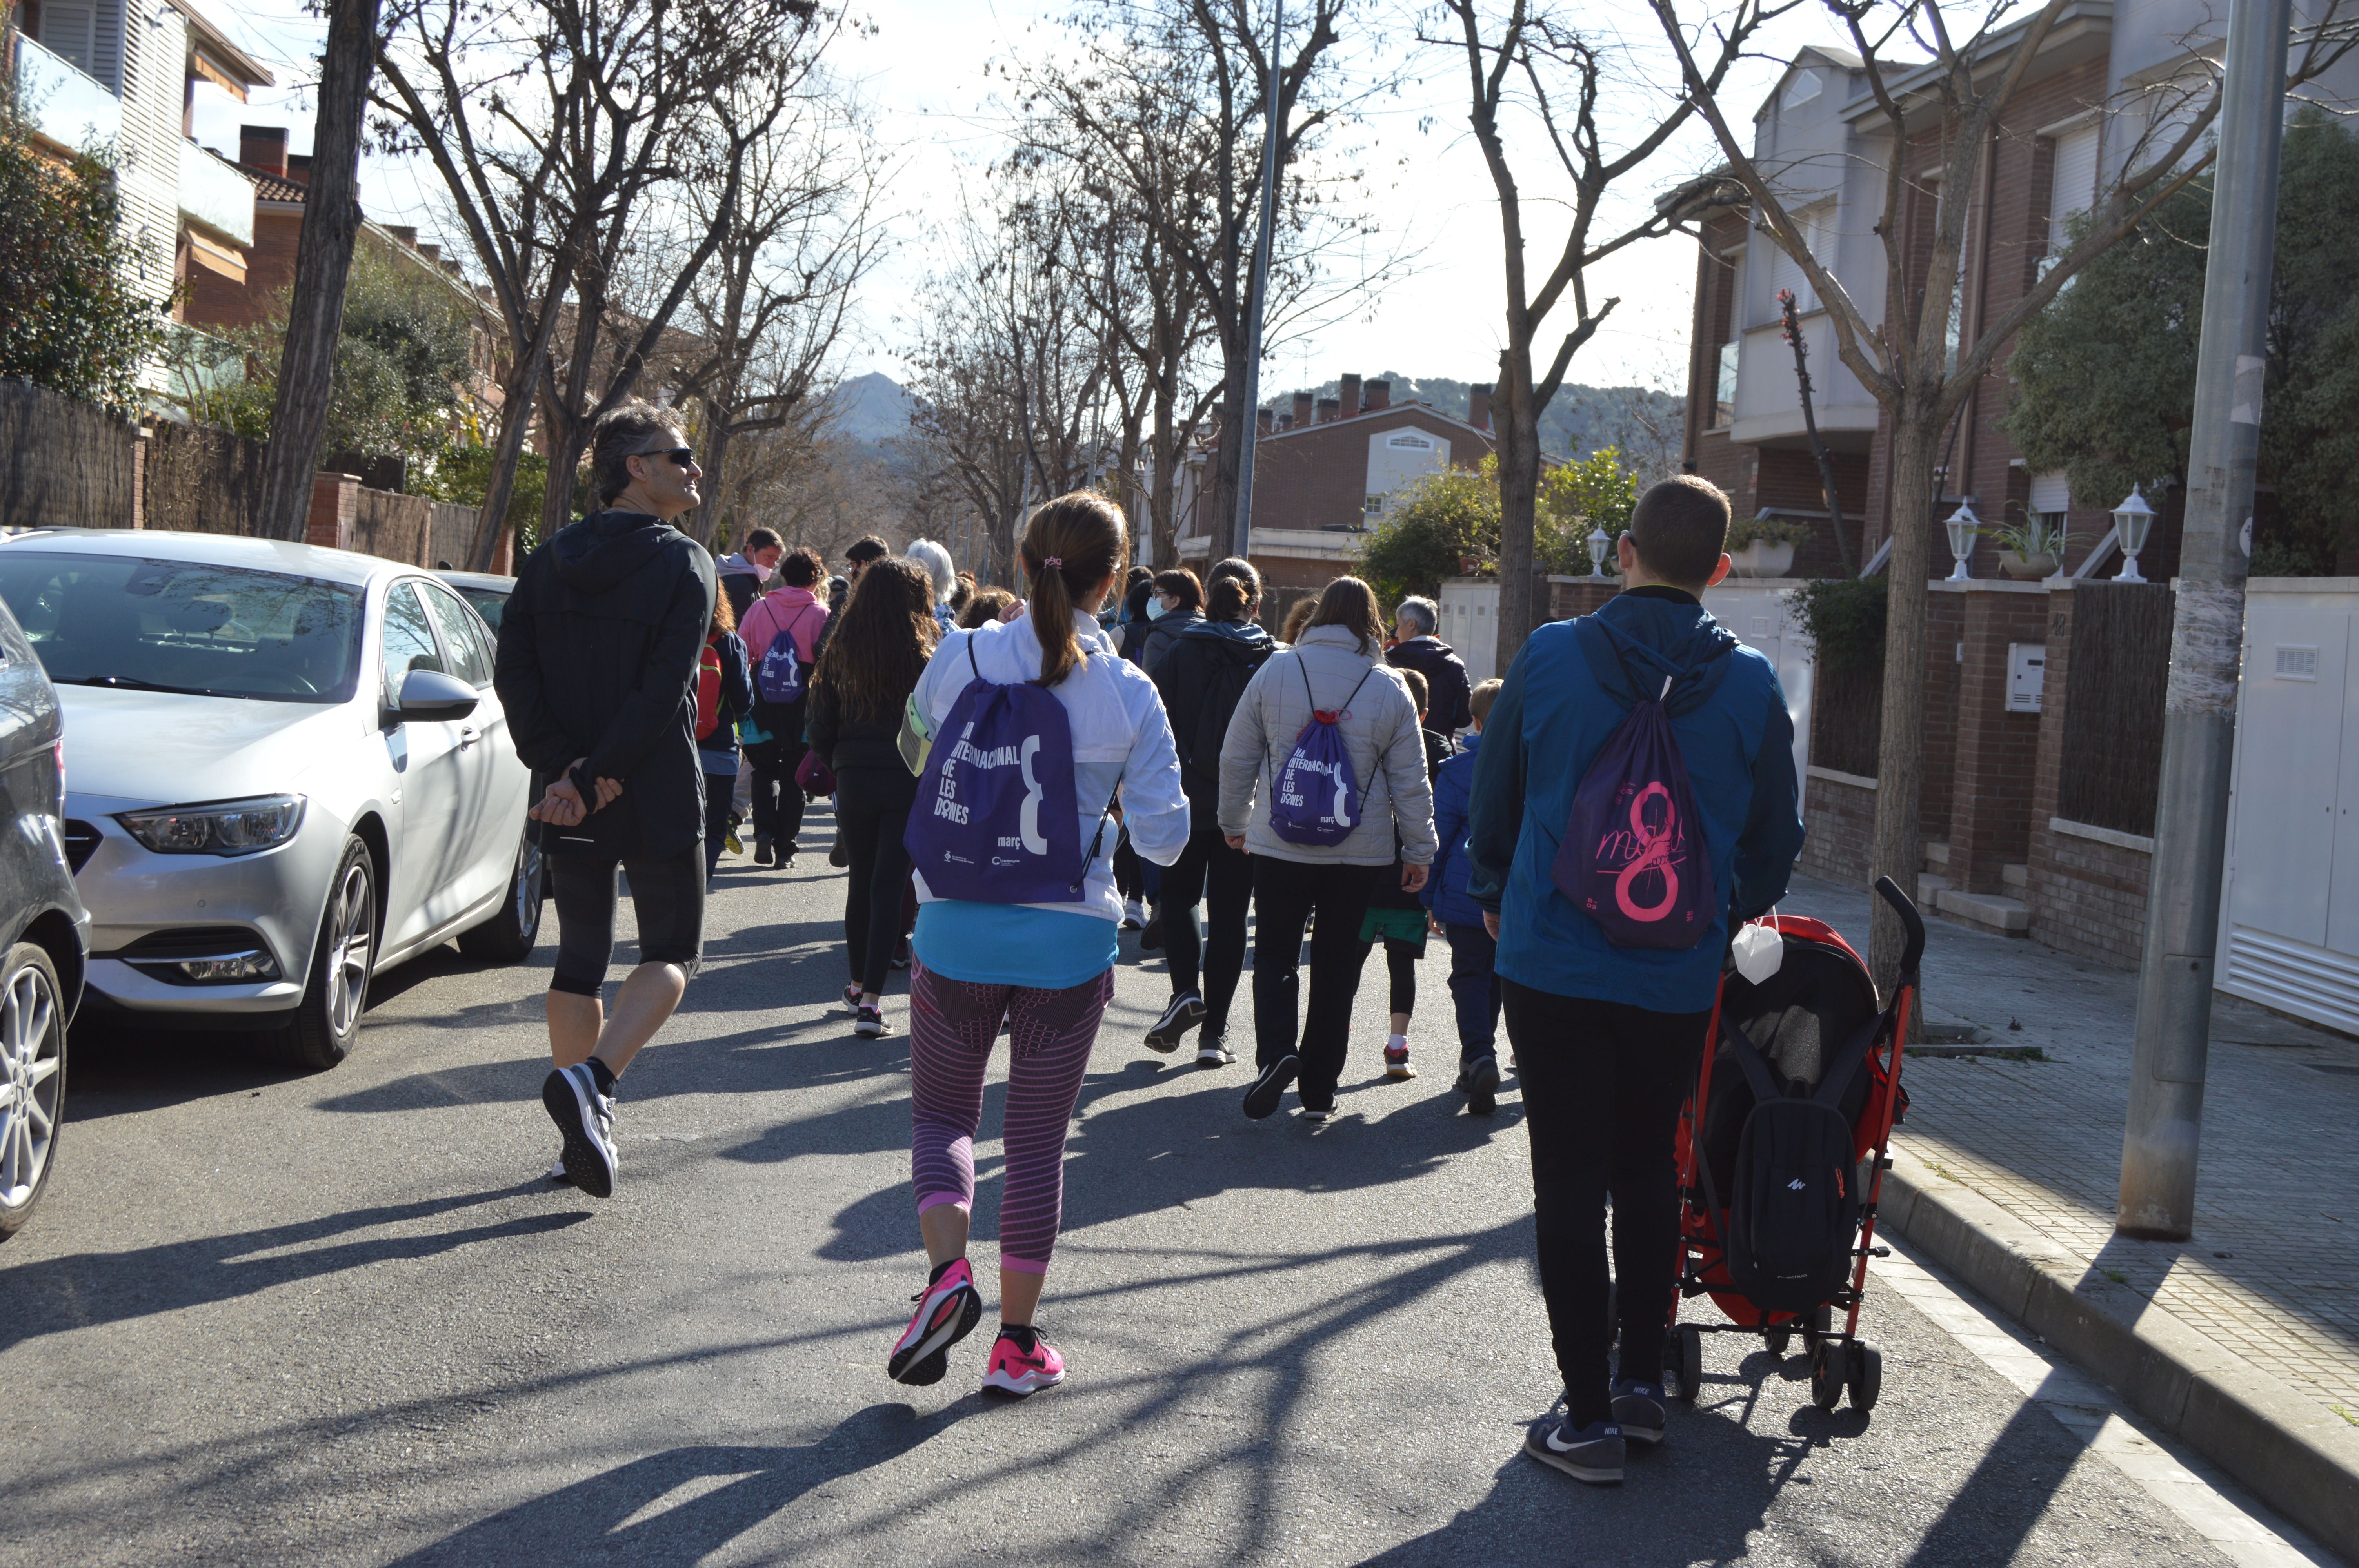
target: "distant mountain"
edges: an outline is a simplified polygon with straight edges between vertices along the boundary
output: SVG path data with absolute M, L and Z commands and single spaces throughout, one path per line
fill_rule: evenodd
M 1676 442 L 1683 411 L 1683 398 L 1671 393 L 1633 386 L 1606 388 L 1568 384 L 1560 388 L 1539 423 L 1542 449 L 1552 457 L 1586 458 L 1602 447 L 1614 446 L 1631 455 L 1669 435 Z M 1390 381 L 1393 403 L 1426 402 L 1451 417 L 1464 419 L 1469 410 L 1471 383 L 1444 377 L 1416 378 L 1387 371 L 1375 378 Z M 1310 391 L 1315 398 L 1340 396 L 1340 381 L 1330 381 Z M 1265 399 L 1276 410 L 1290 409 L 1293 388 Z
M 860 442 L 894 440 L 907 436 L 914 401 L 903 388 L 882 372 L 873 372 L 841 384 L 836 393 L 840 407 L 835 425 L 837 435 Z

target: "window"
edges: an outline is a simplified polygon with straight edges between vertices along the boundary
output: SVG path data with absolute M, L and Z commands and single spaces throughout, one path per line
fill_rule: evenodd
M 396 583 L 387 593 L 383 636 L 383 659 L 385 698 L 387 707 L 397 706 L 403 681 L 409 672 L 420 669 L 440 671 L 442 666 L 428 618 L 418 603 L 408 583 Z
M 98 7 L 95 0 L 44 0 L 39 19 L 38 43 L 93 79 L 99 76 L 97 38 Z
M 1719 350 L 1713 422 L 1714 427 L 1725 427 L 1733 422 L 1742 344 L 1734 340 L 1723 344 Z
M 451 591 L 438 583 L 418 581 L 412 585 L 421 596 L 441 633 L 442 645 L 452 663 L 453 673 L 480 690 L 491 685 L 491 665 L 484 651 L 477 619 Z
M 1822 91 L 1823 80 L 1820 72 L 1813 70 L 1802 70 L 1796 74 L 1785 93 L 1784 105 L 1787 110 L 1797 109 L 1815 100 Z
M 1391 436 L 1386 443 L 1389 449 L 1432 451 L 1434 445 L 1432 441 L 1413 432 L 1402 432 Z
M 1381 516 L 1384 509 L 1385 497 L 1380 494 L 1370 494 L 1365 496 L 1364 505 L 1364 514 L 1370 517 Z

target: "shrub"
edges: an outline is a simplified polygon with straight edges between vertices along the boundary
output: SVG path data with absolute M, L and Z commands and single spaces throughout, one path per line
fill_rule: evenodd
M 1796 615 L 1812 640 L 1815 664 L 1825 670 L 1842 673 L 1863 673 L 1881 670 L 1886 642 L 1888 578 L 1881 574 L 1865 579 L 1816 579 L 1796 592 Z
M 1480 471 L 1449 468 L 1425 476 L 1400 493 L 1371 534 L 1355 560 L 1358 572 L 1375 589 L 1381 601 L 1390 605 L 1408 596 L 1436 594 L 1443 579 L 1462 575 L 1466 557 L 1495 563 L 1499 542 L 1500 511 L 1495 460 L 1486 458 Z
M 0 112 L 0 297 L 10 323 L 0 334 L 0 377 L 27 379 L 61 393 L 129 413 L 138 405 L 138 372 L 163 342 L 169 304 L 139 297 L 123 281 L 138 265 L 125 247 L 119 222 L 119 200 L 111 166 L 95 152 L 84 152 L 60 167 L 34 146 L 28 127 L 12 113 Z

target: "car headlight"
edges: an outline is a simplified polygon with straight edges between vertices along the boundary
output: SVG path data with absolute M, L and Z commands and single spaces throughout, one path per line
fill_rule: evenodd
M 233 857 L 275 848 L 289 840 L 299 827 L 306 802 L 302 795 L 288 795 L 119 814 L 116 819 L 139 843 L 158 853 L 201 853 Z

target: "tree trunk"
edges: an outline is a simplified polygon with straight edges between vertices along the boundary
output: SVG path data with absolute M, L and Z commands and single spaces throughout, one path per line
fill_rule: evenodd
M 1245 406 L 1245 367 L 1241 351 L 1226 368 L 1210 497 L 1208 563 L 1238 554 L 1236 522 L 1237 503 L 1244 441 L 1254 438 L 1255 429 L 1253 412 Z
M 1169 370 L 1158 380 L 1154 397 L 1149 449 L 1148 509 L 1151 521 L 1152 563 L 1159 568 L 1177 565 L 1176 477 L 1181 457 L 1176 428 L 1175 408 L 1178 394 L 1176 371 Z
M 1888 594 L 1872 877 L 1888 876 L 1913 898 L 1921 864 L 1919 816 L 1923 780 L 1922 745 L 1934 465 L 1940 430 L 1939 406 L 1912 389 L 1905 396 L 1893 422 L 1891 486 L 1892 548 L 1886 568 Z M 1872 901 L 1870 965 L 1881 995 L 1889 997 L 1897 981 L 1904 937 L 1899 920 L 1880 899 Z
M 1536 624 L 1534 542 L 1540 458 L 1528 348 L 1509 347 L 1499 353 L 1500 373 L 1494 404 L 1501 507 L 1501 537 L 1498 562 L 1499 600 L 1496 626 L 1495 669 L 1506 672 Z
M 489 573 L 495 559 L 499 537 L 507 526 L 506 518 L 541 372 L 541 362 L 546 351 L 545 343 L 512 373 L 503 389 L 502 421 L 475 535 L 469 552 L 468 569 Z M 523 563 L 512 554 L 511 568 L 520 568 Z
M 257 525 L 264 536 L 299 542 L 306 537 L 314 478 L 332 388 L 333 368 L 352 257 L 361 219 L 356 178 L 368 83 L 375 63 L 380 0 L 331 0 L 315 129 L 315 145 L 264 473 Z
M 698 510 L 694 535 L 708 551 L 715 554 L 718 531 L 724 519 L 724 464 L 734 438 L 730 421 L 708 403 L 703 449 L 699 454 L 699 465 L 704 470 L 699 485 L 703 499 Z M 744 528 L 733 529 L 733 546 L 742 551 Z

